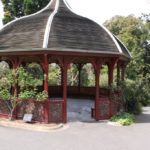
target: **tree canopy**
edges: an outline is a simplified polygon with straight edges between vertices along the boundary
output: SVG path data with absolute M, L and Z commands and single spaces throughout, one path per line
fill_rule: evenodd
M 2 2 L 4 6 L 4 16 L 3 23 L 5 24 L 16 18 L 22 17 L 22 16 L 31 14 L 36 12 L 40 10 L 47 5 L 50 0 L 2 0 Z
M 133 91 L 137 91 L 135 95 L 142 103 L 150 103 L 150 76 L 150 26 L 150 14 L 143 14 L 142 16 L 138 18 L 132 15 L 130 15 L 126 17 L 120 16 L 116 16 L 109 20 L 104 23 L 105 26 L 115 35 L 124 43 L 131 53 L 132 57 L 131 62 L 128 64 L 127 69 L 127 78 L 132 81 L 135 85 L 131 87 L 135 87 Z M 132 95 L 133 97 L 133 92 Z

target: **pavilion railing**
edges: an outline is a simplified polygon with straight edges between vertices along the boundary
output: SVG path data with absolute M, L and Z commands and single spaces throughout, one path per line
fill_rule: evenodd
M 37 122 L 48 123 L 54 123 L 65 122 L 66 116 L 66 110 L 64 109 L 67 109 L 65 105 L 66 105 L 64 100 L 62 98 L 60 99 L 56 98 L 58 99 L 51 99 L 44 101 L 37 101 L 33 99 L 25 100 L 20 100 L 18 105 L 17 106 L 15 111 L 14 112 L 14 118 L 19 119 L 23 119 L 24 114 L 32 114 L 33 116 L 33 121 Z M 113 115 L 117 113 L 122 107 L 121 93 L 119 92 L 112 93 L 108 93 L 108 91 L 104 91 L 100 90 L 104 93 L 99 96 L 98 114 L 98 118 L 99 120 L 108 119 Z M 9 117 L 10 112 L 6 104 L 3 100 L 0 100 L 0 117 Z M 95 108 L 92 108 L 92 115 L 95 119 Z M 117 97 L 117 99 L 113 98 L 116 97 Z
M 0 100 L 0 117 L 6 117 L 7 118 L 10 112 L 10 111 L 7 106 L 7 105 L 4 100 Z
M 122 96 L 120 92 L 118 91 L 117 91 L 113 93 L 109 93 L 108 95 L 101 95 L 99 98 L 99 103 L 98 114 L 99 116 L 98 115 L 98 120 L 102 120 L 109 119 L 114 115 L 118 113 L 122 108 L 123 107 Z M 92 117 L 96 118 L 95 117 L 95 108 L 92 108 Z
M 17 119 L 22 119 L 25 113 L 33 114 L 33 121 L 37 122 L 50 123 L 57 123 L 64 122 L 64 101 L 62 100 L 58 100 L 54 99 L 56 100 L 48 100 L 41 102 L 33 100 L 31 100 L 23 101 L 19 106 L 18 104 L 17 111 Z
M 48 115 L 49 113 L 48 117 L 49 115 L 48 119 L 49 123 L 55 123 L 64 122 L 65 118 L 64 110 L 65 112 L 64 108 L 65 110 L 64 105 L 64 100 L 60 100 L 54 99 L 56 100 L 52 100 L 48 101 Z

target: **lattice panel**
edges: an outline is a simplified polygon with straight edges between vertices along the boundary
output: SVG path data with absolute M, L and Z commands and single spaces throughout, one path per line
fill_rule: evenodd
M 51 103 L 53 102 L 49 103 L 49 122 L 56 122 L 54 123 L 58 122 L 62 122 L 63 120 L 63 103 L 59 102 L 61 103 Z
M 118 107 L 116 102 L 113 102 L 112 105 L 112 113 L 114 116 L 117 112 L 117 107 Z
M 36 102 L 32 101 L 34 102 L 28 101 L 23 101 L 18 105 L 17 110 L 17 117 L 19 118 L 23 118 L 24 114 L 28 113 L 29 114 L 33 114 L 33 120 L 36 121 L 43 122 L 44 120 L 44 104 L 39 102 Z
M 119 112 L 122 106 L 123 100 L 122 102 L 122 97 L 121 93 L 114 93 L 112 99 L 112 114 L 114 115 L 118 112 Z
M 100 116 L 102 117 L 109 116 L 109 101 L 105 101 L 103 100 L 101 101 L 100 102 Z
M 0 100 L 0 114 L 9 114 L 10 112 L 8 108 L 6 103 L 2 100 Z
M 23 117 L 26 112 L 26 107 L 28 103 L 27 101 L 22 101 L 21 103 L 20 101 L 17 107 L 17 118 L 23 118 Z
M 39 121 L 40 122 L 44 122 L 44 117 L 45 119 L 44 114 L 44 105 L 41 103 L 37 103 L 36 102 L 35 107 L 33 111 L 33 120 Z

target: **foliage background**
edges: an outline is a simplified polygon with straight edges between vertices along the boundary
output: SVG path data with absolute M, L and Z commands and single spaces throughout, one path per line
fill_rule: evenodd
M 131 62 L 128 65 L 126 70 L 126 74 L 127 82 L 125 90 L 126 100 L 127 100 L 126 104 L 130 110 L 131 111 L 134 106 L 136 107 L 140 107 L 140 102 L 144 105 L 146 105 L 150 104 L 150 52 L 150 48 L 148 44 L 148 42 L 145 46 L 145 42 L 150 39 L 150 14 L 144 14 L 139 18 L 138 18 L 132 15 L 126 16 L 128 17 L 119 16 L 115 16 L 111 19 L 105 22 L 104 25 L 126 45 L 132 56 Z

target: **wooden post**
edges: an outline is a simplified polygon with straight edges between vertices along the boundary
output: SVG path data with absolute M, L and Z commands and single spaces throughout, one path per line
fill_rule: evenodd
M 120 66 L 122 67 L 121 70 L 121 80 L 124 81 L 125 75 L 125 66 L 124 65 Z
M 108 80 L 108 84 L 110 87 L 113 82 L 113 77 L 114 69 L 114 65 L 112 64 L 111 63 L 108 67 L 109 71 L 108 69 L 109 78 Z
M 80 95 L 81 82 L 81 76 L 82 64 L 78 64 L 78 69 L 79 73 L 78 78 L 78 94 Z
M 44 61 L 43 65 L 44 73 L 44 91 L 48 92 L 48 58 L 47 54 L 44 54 Z M 48 100 L 44 102 L 44 117 L 45 115 L 44 119 L 45 118 L 44 122 L 47 123 L 49 123 L 49 104 Z
M 63 119 L 65 124 L 67 121 L 67 71 L 68 65 L 66 61 L 64 61 L 62 69 L 63 71 L 63 99 L 64 103 L 63 107 L 64 105 L 63 110 Z
M 16 58 L 11 61 L 12 63 L 12 69 L 14 69 L 16 73 L 17 70 L 15 70 L 19 67 L 19 62 L 17 58 Z M 18 95 L 18 83 L 15 83 L 13 87 L 12 86 L 12 90 L 13 96 L 17 97 Z M 17 106 L 14 110 L 13 114 L 15 119 L 17 118 Z M 18 101 L 14 102 L 17 103 L 17 102 Z M 17 77 L 16 76 L 16 78 L 17 78 Z
M 44 123 L 48 124 L 49 122 L 49 101 L 47 100 L 45 101 L 44 102 Z
M 113 78 L 115 64 L 115 61 L 111 61 L 113 62 L 109 63 L 108 67 L 109 71 L 109 84 L 110 88 L 113 82 L 113 80 L 114 76 Z M 109 116 L 110 118 L 113 114 L 112 113 L 112 93 L 113 92 L 109 91 Z
M 63 98 L 63 67 L 61 65 L 61 95 Z
M 19 67 L 19 63 L 17 58 L 15 59 L 13 59 L 12 62 L 12 66 L 15 71 L 17 71 L 15 70 Z M 18 94 L 18 84 L 16 83 L 13 87 L 13 92 L 14 96 L 17 96 Z
M 48 92 L 48 58 L 47 54 L 44 54 L 44 67 L 43 65 L 44 69 L 44 91 Z
M 119 86 L 120 80 L 120 66 L 117 62 L 117 86 Z
M 95 73 L 95 85 L 96 89 L 95 102 L 95 118 L 97 122 L 100 118 L 100 98 L 99 100 L 100 94 L 100 88 L 99 84 L 100 74 L 100 64 L 96 64 Z

